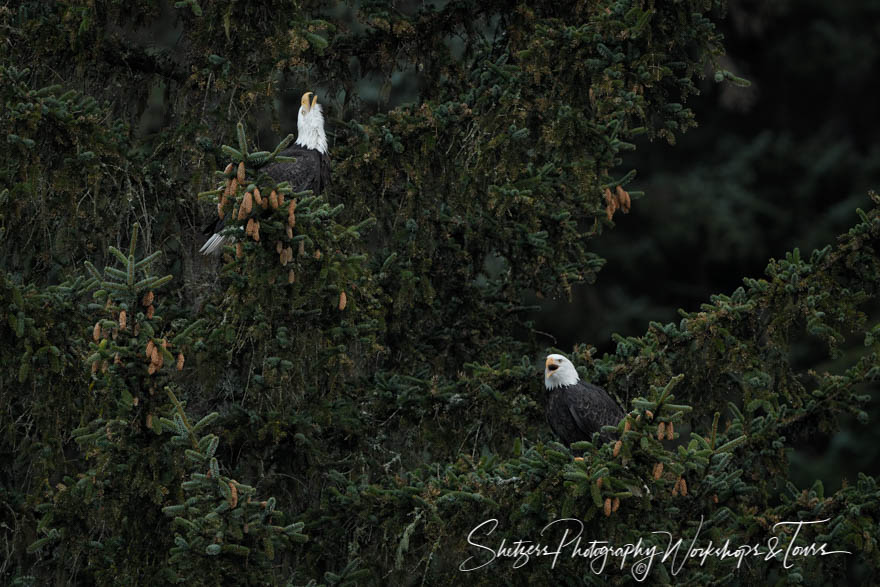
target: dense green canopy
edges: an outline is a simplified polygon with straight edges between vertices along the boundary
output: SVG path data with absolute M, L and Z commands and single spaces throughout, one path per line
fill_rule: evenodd
M 389 584 L 628 582 L 635 567 L 613 563 L 597 575 L 583 559 L 495 561 L 464 576 L 460 567 L 487 558 L 467 537 L 483 521 L 499 519 L 490 543 L 537 539 L 547 524 L 564 517 L 583 520 L 585 536 L 615 543 L 667 544 L 658 530 L 689 540 L 765 545 L 780 521 L 830 521 L 801 529 L 798 544 L 823 543 L 853 553 L 736 564 L 713 557 L 701 565 L 653 562 L 650 580 L 742 583 L 861 581 L 876 570 L 880 487 L 868 474 L 826 494 L 821 481 L 796 484 L 789 480 L 792 450 L 834 431 L 846 417 L 865 422 L 880 349 L 876 310 L 880 270 L 878 197 L 847 210 L 849 231 L 807 255 L 795 249 L 673 323 L 649 322 L 641 336 L 615 336 L 613 351 L 600 356 L 592 339 L 561 350 L 535 320 L 539 304 L 594 287 L 605 259 L 639 259 L 642 251 L 608 237 L 626 212 L 649 206 L 653 194 L 636 189 L 633 149 L 649 139 L 672 145 L 697 122 L 690 105 L 705 84 L 746 85 L 729 70 L 717 25 L 726 3 L 710 0 L 545 2 L 250 2 L 73 0 L 0 6 L 0 135 L 7 139 L 0 161 L 0 353 L 0 577 L 8 583 Z M 606 443 L 557 444 L 544 419 L 541 361 L 550 349 L 569 355 L 583 378 L 610 390 L 630 414 Z M 263 172 L 290 139 L 301 94 L 314 90 L 324 106 L 334 171 L 328 194 L 297 192 Z M 219 261 L 199 257 L 200 227 L 216 217 L 218 202 L 248 234 Z M 822 347 L 810 364 L 791 358 L 803 337 Z M 666 229 L 661 214 L 642 224 L 645 234 Z

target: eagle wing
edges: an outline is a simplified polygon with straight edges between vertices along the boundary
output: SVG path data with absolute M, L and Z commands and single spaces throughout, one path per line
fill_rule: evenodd
M 298 192 L 311 189 L 315 194 L 321 193 L 329 183 L 329 157 L 326 153 L 322 154 L 316 150 L 295 145 L 282 151 L 279 155 L 294 157 L 295 161 L 285 162 L 276 162 L 269 165 L 265 168 L 265 172 L 277 182 L 287 181 L 294 192 Z
M 580 381 L 565 391 L 565 399 L 570 413 L 578 428 L 585 434 L 587 438 L 591 438 L 594 432 L 600 432 L 600 436 L 603 441 L 607 441 L 611 438 L 609 434 L 600 431 L 603 426 L 616 426 L 624 416 L 624 412 L 603 388 L 583 381 Z

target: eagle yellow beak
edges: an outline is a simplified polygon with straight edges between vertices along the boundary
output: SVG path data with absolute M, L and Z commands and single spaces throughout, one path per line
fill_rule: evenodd
M 545 371 L 548 376 L 558 369 L 559 364 L 556 360 L 551 357 L 547 357 L 545 364 Z
M 317 102 L 317 96 L 312 92 L 306 92 L 301 99 L 301 105 L 305 113 L 308 113 L 314 106 Z

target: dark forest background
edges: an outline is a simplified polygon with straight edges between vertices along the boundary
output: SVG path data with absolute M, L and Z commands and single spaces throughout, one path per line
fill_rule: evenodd
M 877 77 L 880 65 L 880 2 L 740 1 L 433 2 L 145 1 L 0 2 L 0 308 L 0 582 L 18 585 L 187 583 L 196 584 L 625 584 L 633 581 L 630 567 L 594 574 L 583 560 L 533 561 L 518 570 L 507 559 L 463 575 L 461 561 L 486 555 L 465 542 L 469 531 L 488 517 L 501 520 L 491 543 L 536 538 L 549 521 L 567 516 L 584 520 L 587 535 L 625 545 L 663 529 L 689 541 L 703 517 L 702 540 L 765 544 L 778 520 L 831 520 L 801 532 L 798 544 L 822 543 L 854 554 L 736 565 L 711 559 L 703 566 L 655 563 L 648 582 L 704 584 L 869 584 L 878 567 L 880 442 L 877 379 L 880 369 L 880 223 Z M 549 351 L 567 354 L 585 378 L 607 388 L 629 412 L 610 443 L 558 444 L 543 417 L 542 360 Z M 291 132 L 302 93 L 315 90 L 325 111 L 334 180 L 327 194 L 296 193 L 260 172 Z M 263 238 L 244 238 L 217 260 L 196 254 L 221 201 L 232 216 L 257 192 L 283 194 L 284 205 L 252 208 Z
M 878 71 L 880 53 L 876 46 L 880 5 L 875 2 L 743 2 L 728 2 L 727 17 L 718 23 L 725 40 L 725 66 L 751 81 L 750 87 L 718 84 L 708 76 L 699 84 L 701 95 L 690 103 L 699 122 L 671 147 L 663 141 L 641 142 L 626 162 L 639 170 L 638 187 L 650 195 L 597 244 L 597 252 L 608 261 L 602 272 L 602 287 L 579 286 L 571 302 L 544 303 L 538 320 L 542 330 L 552 333 L 562 349 L 586 341 L 602 352 L 614 351 L 613 334 L 638 335 L 649 321 L 677 321 L 678 309 L 695 310 L 714 293 L 734 291 L 744 276 L 761 276 L 768 260 L 795 248 L 808 252 L 832 242 L 850 226 L 852 210 L 864 205 L 866 192 L 877 187 L 880 174 L 880 147 L 875 139 L 880 125 L 880 110 L 871 106 L 880 89 L 880 82 L 872 72 Z M 802 481 L 819 477 L 832 488 L 861 471 L 880 471 L 880 452 L 870 449 L 880 443 L 878 433 L 851 420 L 834 437 L 821 437 L 793 456 L 793 475 Z M 823 351 L 806 337 L 793 342 L 792 359 L 801 367 L 822 361 Z M 877 397 L 871 403 L 872 422 L 880 413 Z M 875 321 L 880 309 L 875 304 L 872 311 Z

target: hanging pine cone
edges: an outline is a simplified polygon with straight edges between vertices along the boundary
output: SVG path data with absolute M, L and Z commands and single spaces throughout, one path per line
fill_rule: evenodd
M 655 480 L 659 480 L 662 475 L 664 467 L 663 463 L 662 462 L 658 462 L 654 467 L 653 472 L 653 479 Z
M 253 202 L 254 197 L 252 192 L 247 192 L 244 197 L 243 203 L 243 207 L 245 211 L 245 215 L 250 214 L 252 210 Z
M 605 188 L 603 193 L 606 204 L 606 215 L 608 220 L 611 221 L 615 212 L 617 211 L 618 207 L 618 203 L 616 198 L 614 198 L 609 188 Z
M 229 482 L 230 492 L 230 502 L 229 500 L 230 507 L 234 509 L 237 505 L 238 501 L 238 492 L 236 484 L 232 482 Z
M 619 184 L 616 188 L 616 198 L 620 208 L 623 212 L 625 214 L 629 213 L 631 205 L 630 195 Z

